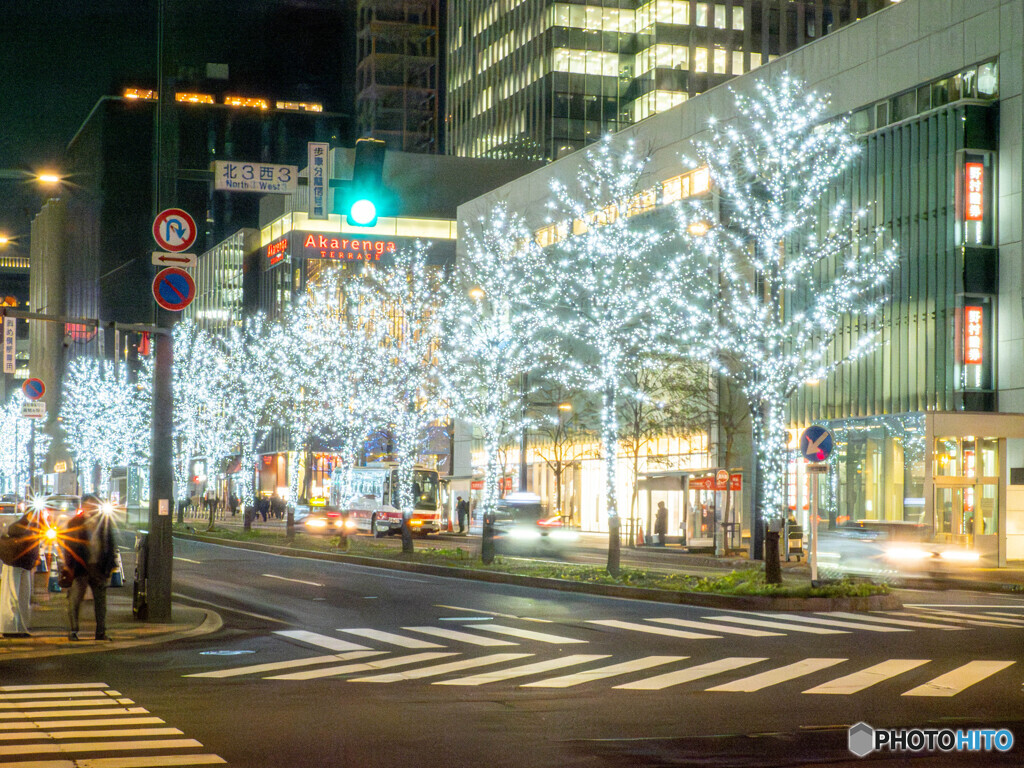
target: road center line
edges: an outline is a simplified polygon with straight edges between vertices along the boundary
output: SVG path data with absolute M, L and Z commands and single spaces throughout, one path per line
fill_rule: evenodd
M 276 579 L 288 582 L 295 583 L 317 587 L 324 587 L 325 585 L 321 583 L 285 577 L 277 575 L 265 573 L 261 575 L 268 578 Z

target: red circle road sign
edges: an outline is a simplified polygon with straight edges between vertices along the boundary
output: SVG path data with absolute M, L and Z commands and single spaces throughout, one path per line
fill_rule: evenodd
M 22 388 L 23 393 L 26 398 L 31 401 L 37 401 L 45 394 L 46 388 L 44 383 L 41 379 L 35 378 L 29 378 L 23 383 Z
M 154 280 L 152 290 L 155 299 L 159 306 L 170 311 L 180 311 L 189 305 L 194 299 L 196 292 L 196 285 L 190 274 L 182 268 L 170 267 L 160 271 Z
M 181 252 L 187 250 L 195 241 L 197 232 L 195 223 L 192 217 L 182 209 L 170 208 L 163 211 L 154 219 L 152 232 L 155 240 L 159 247 L 169 252 Z
M 717 471 L 715 479 L 716 481 L 716 490 L 725 490 L 728 488 L 730 479 L 730 474 L 725 468 Z

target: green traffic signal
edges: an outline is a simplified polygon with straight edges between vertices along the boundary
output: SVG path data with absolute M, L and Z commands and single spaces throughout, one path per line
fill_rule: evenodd
M 348 216 L 348 221 L 353 224 L 360 226 L 370 227 L 375 225 L 377 221 L 377 209 L 375 203 L 370 199 L 364 197 L 356 200 L 351 205 Z

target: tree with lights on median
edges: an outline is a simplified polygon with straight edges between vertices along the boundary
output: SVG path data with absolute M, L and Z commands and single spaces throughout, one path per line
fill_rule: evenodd
M 679 322 L 671 336 L 680 351 L 710 363 L 718 373 L 733 380 L 745 395 L 753 427 L 755 522 L 751 545 L 756 555 L 762 551 L 764 521 L 783 517 L 785 504 L 787 401 L 803 384 L 824 379 L 840 366 L 874 350 L 878 333 L 868 327 L 885 301 L 887 281 L 899 257 L 881 228 L 871 223 L 867 210 L 831 201 L 859 153 L 845 119 L 828 120 L 828 100 L 808 91 L 800 80 L 784 75 L 772 84 L 759 80 L 753 96 L 736 95 L 737 119 L 726 123 L 711 121 L 708 140 L 695 143 L 698 162 L 708 168 L 714 193 L 712 199 L 694 198 L 677 208 L 681 239 L 678 295 L 683 298 L 673 315 Z M 846 351 L 837 341 L 855 322 L 863 327 L 855 343 Z

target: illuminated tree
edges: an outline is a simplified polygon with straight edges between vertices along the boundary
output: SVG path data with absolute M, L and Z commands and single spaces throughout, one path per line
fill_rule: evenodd
M 398 466 L 398 498 L 403 520 L 402 530 L 403 552 L 412 552 L 413 545 L 409 521 L 414 511 L 413 474 L 415 465 L 429 439 L 431 426 L 448 418 L 439 373 L 441 367 L 439 293 L 444 283 L 440 270 L 429 267 L 426 246 L 418 245 L 396 252 L 392 266 L 364 263 L 362 280 L 354 280 L 349 297 L 349 311 L 372 340 L 376 355 L 373 371 L 384 422 L 388 425 Z
M 31 420 L 21 416 L 22 405 L 26 401 L 20 391 L 14 391 L 0 409 L 0 433 L 5 437 L 0 443 L 0 492 L 22 494 L 29 481 L 30 474 L 30 455 L 29 446 L 31 430 Z M 41 458 L 46 456 L 52 439 L 37 423 L 35 431 L 35 443 L 34 450 L 36 467 L 41 466 Z
M 787 400 L 802 384 L 827 377 L 834 369 L 871 351 L 878 335 L 867 329 L 884 301 L 884 288 L 898 255 L 883 243 L 884 230 L 870 223 L 867 210 L 852 210 L 847 204 L 830 202 L 843 175 L 859 153 L 844 119 L 828 121 L 828 100 L 807 91 L 801 81 L 784 75 L 773 85 L 758 81 L 755 97 L 736 96 L 738 119 L 725 124 L 711 121 L 709 140 L 696 143 L 697 160 L 707 167 L 720 206 L 718 214 L 712 200 L 696 199 L 679 208 L 682 265 L 677 292 L 685 300 L 672 315 L 681 322 L 672 337 L 683 351 L 705 361 L 738 384 L 746 398 L 752 420 L 756 458 L 754 484 L 758 501 L 753 536 L 755 552 L 762 546 L 761 520 L 783 516 L 785 499 Z M 854 317 L 862 328 L 848 352 L 835 343 Z M 718 280 L 705 279 L 712 269 Z
M 619 443 L 618 415 L 625 377 L 633 361 L 656 345 L 668 328 L 666 308 L 679 288 L 671 262 L 656 253 L 662 236 L 644 214 L 650 193 L 642 192 L 641 179 L 647 160 L 638 156 L 631 142 L 624 148 L 617 147 L 607 138 L 584 154 L 573 183 L 553 181 L 552 222 L 561 235 L 537 277 L 538 292 L 534 306 L 552 306 L 549 326 L 558 333 L 563 348 L 557 365 L 564 366 L 565 379 L 601 396 L 600 429 L 606 506 L 609 528 L 608 571 L 616 575 L 619 568 L 619 507 L 616 478 Z

